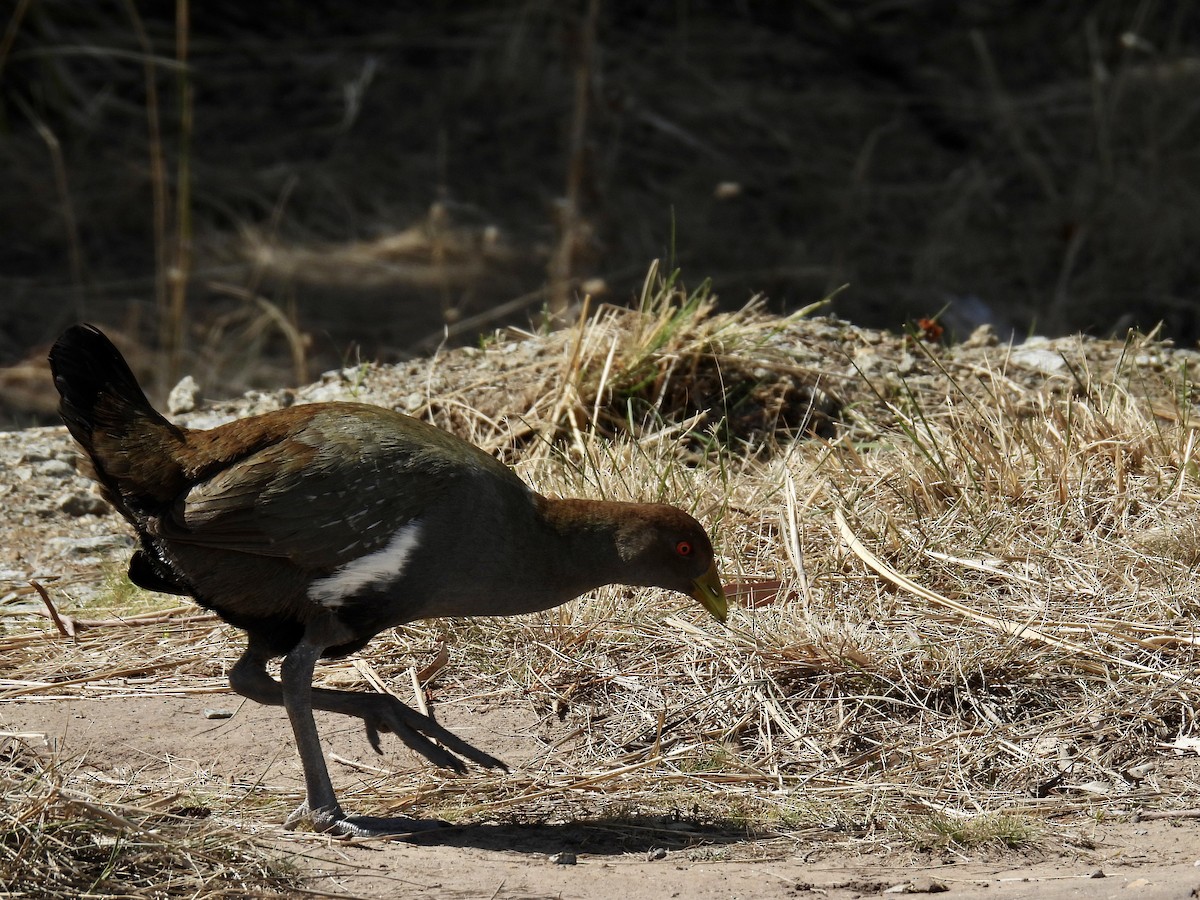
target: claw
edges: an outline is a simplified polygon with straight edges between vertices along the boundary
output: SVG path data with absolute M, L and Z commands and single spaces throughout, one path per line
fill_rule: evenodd
M 422 744 L 435 750 L 439 756 L 446 756 L 460 766 L 460 762 L 431 743 L 430 739 L 438 741 L 449 751 L 485 767 L 509 771 L 503 762 L 471 745 L 443 727 L 431 717 L 419 713 L 397 701 L 387 705 L 385 714 L 390 719 L 393 730 L 413 749 L 423 753 L 433 762 L 440 765 L 445 765 L 409 742 L 400 731 L 401 729 L 417 738 Z
M 382 755 L 383 753 L 381 745 L 379 732 L 374 723 L 369 720 L 364 720 L 368 741 L 370 746 L 377 754 Z

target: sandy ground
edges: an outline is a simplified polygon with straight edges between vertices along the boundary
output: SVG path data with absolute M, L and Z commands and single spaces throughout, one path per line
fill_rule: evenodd
M 905 850 L 856 853 L 834 842 L 747 841 L 728 834 L 689 828 L 672 847 L 664 846 L 662 831 L 632 819 L 520 825 L 498 823 L 443 828 L 403 841 L 345 842 L 280 829 L 277 815 L 259 806 L 245 809 L 243 824 L 268 837 L 306 873 L 308 890 L 343 897 L 621 898 L 866 897 L 908 893 L 940 893 L 947 897 L 1048 898 L 1200 897 L 1200 826 L 1192 819 L 1135 823 L 1048 823 L 1056 846 L 1071 850 L 928 855 Z M 207 693 L 170 696 L 12 701 L 0 705 L 0 730 L 44 735 L 46 751 L 76 769 L 76 776 L 128 783 L 133 793 L 165 782 L 193 784 L 201 795 L 205 783 L 270 787 L 298 797 L 301 790 L 300 771 L 283 711 L 244 704 L 231 693 Z M 519 767 L 537 753 L 534 712 L 507 707 L 474 710 L 464 704 L 448 704 L 439 710 L 444 724 Z M 405 750 L 394 746 L 381 758 L 370 752 L 358 731 L 335 717 L 318 713 L 339 789 L 354 795 L 372 775 L 365 768 L 421 765 Z M 213 708 L 233 711 L 232 719 L 209 720 L 204 712 Z M 574 865 L 554 861 L 562 854 L 573 855 Z

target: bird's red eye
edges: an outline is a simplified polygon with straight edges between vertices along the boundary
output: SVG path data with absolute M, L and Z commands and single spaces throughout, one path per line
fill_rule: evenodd
M 693 553 L 693 545 L 688 541 L 684 540 L 677 543 L 676 548 L 675 548 L 678 555 L 685 557 L 690 557 Z

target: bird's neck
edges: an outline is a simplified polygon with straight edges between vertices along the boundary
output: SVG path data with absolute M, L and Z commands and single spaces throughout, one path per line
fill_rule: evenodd
M 556 499 L 538 498 L 538 512 L 558 550 L 545 561 L 558 569 L 558 583 L 564 583 L 564 592 L 573 591 L 572 597 L 609 583 L 625 581 L 628 560 L 623 545 L 622 523 L 627 521 L 629 510 L 636 508 L 635 504 L 576 499 Z
M 430 578 L 430 585 L 437 593 L 436 608 L 414 610 L 413 619 L 428 615 L 478 615 L 481 595 L 486 597 L 490 615 L 511 615 L 536 612 L 552 608 L 609 583 L 641 584 L 622 551 L 623 531 L 632 505 L 599 501 L 550 499 L 534 494 L 531 521 L 519 515 L 499 527 L 509 526 L 499 552 L 482 568 L 490 573 L 487 583 L 481 583 L 470 565 L 450 574 L 439 568 Z M 496 528 L 498 523 L 486 523 L 476 546 L 488 546 L 487 529 Z M 469 534 L 465 543 L 472 545 Z
M 588 559 L 588 551 L 595 551 L 606 562 L 611 562 L 619 536 L 621 518 L 619 513 L 635 504 L 581 499 L 567 499 L 547 498 L 539 496 L 536 503 L 538 515 L 554 534 L 558 535 L 568 548 Z

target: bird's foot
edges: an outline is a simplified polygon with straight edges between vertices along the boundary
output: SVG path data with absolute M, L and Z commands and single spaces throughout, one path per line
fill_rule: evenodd
M 405 817 L 347 816 L 338 805 L 333 808 L 322 808 L 315 811 L 310 810 L 308 803 L 304 801 L 284 822 L 284 829 L 293 830 L 307 821 L 315 832 L 341 837 L 374 838 L 401 838 L 415 833 L 449 827 L 449 823 L 439 820 L 424 820 Z
M 343 711 L 361 718 L 364 722 L 369 743 L 377 753 L 382 753 L 379 733 L 393 733 L 410 748 L 437 765 L 460 773 L 466 770 L 461 757 L 485 767 L 509 771 L 503 762 L 468 743 L 440 725 L 431 717 L 414 710 L 388 694 L 356 694 L 351 708 Z

